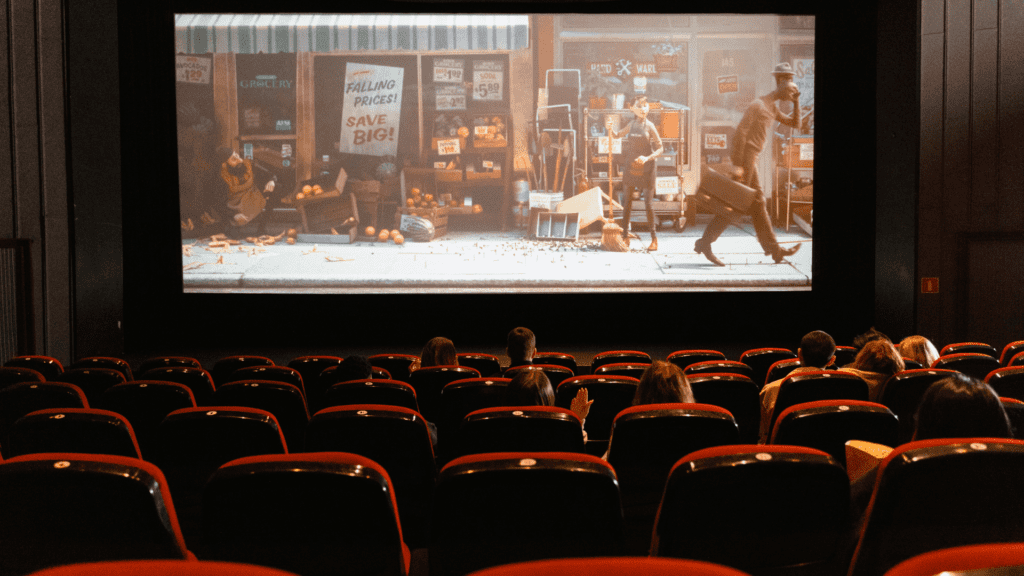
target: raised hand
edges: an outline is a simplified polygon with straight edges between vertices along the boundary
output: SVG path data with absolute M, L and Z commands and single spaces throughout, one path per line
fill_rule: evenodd
M 591 404 L 595 401 L 591 400 L 588 401 L 588 394 L 586 388 L 580 388 L 576 396 L 572 400 L 570 404 L 570 410 L 578 416 L 582 420 L 584 420 L 588 414 Z

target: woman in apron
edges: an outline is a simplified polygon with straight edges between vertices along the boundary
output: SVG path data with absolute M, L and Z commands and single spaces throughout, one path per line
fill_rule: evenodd
M 621 171 L 623 176 L 623 236 L 625 243 L 629 243 L 629 228 L 631 216 L 632 196 L 634 190 L 642 190 L 652 241 L 647 251 L 656 251 L 658 246 L 656 235 L 657 222 L 654 217 L 653 206 L 655 190 L 655 158 L 663 152 L 663 145 L 657 130 L 652 122 L 648 121 L 649 105 L 645 96 L 636 96 L 629 106 L 635 117 L 621 132 L 614 132 L 610 121 L 607 126 L 609 135 L 613 138 L 627 138 L 623 145 L 623 157 L 626 163 Z

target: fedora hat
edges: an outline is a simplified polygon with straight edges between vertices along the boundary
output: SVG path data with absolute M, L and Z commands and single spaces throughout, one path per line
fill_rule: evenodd
M 794 72 L 791 65 L 788 63 L 781 63 L 776 65 L 774 70 L 771 74 L 777 77 L 785 75 L 794 76 Z

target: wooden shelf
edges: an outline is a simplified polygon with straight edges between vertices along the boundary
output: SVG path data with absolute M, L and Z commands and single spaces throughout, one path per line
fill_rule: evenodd
M 277 140 L 296 140 L 297 136 L 293 134 L 288 135 L 276 134 L 270 135 L 239 135 L 239 141 Z

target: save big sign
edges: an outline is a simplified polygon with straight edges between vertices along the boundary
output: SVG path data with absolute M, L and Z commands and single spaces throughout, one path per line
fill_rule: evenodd
M 391 67 L 366 64 L 347 63 L 345 76 L 340 145 L 340 152 L 375 156 L 396 155 L 398 142 L 404 69 L 399 67 Z

